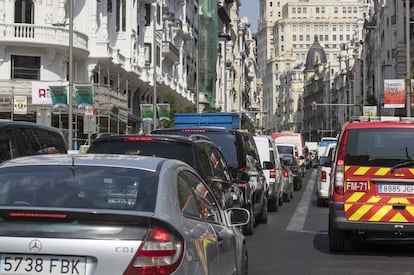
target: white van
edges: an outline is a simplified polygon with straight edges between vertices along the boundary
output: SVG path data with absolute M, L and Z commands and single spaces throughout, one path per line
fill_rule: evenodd
M 300 133 L 288 132 L 275 132 L 277 133 L 272 133 L 271 137 L 277 145 L 278 144 L 290 144 L 294 145 L 297 149 L 294 155 L 297 160 L 299 160 L 301 156 L 305 157 L 305 142 L 302 134 Z
M 267 136 L 253 136 L 257 148 L 260 160 L 268 185 L 268 195 L 267 193 L 269 210 L 272 211 L 278 211 L 278 207 L 283 204 L 282 168 L 280 160 L 279 154 L 272 139 Z

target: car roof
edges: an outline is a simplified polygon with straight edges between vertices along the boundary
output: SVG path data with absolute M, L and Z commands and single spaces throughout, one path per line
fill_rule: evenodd
M 152 138 L 156 140 L 165 141 L 171 141 L 190 144 L 207 142 L 213 144 L 214 146 L 214 143 L 209 140 L 208 137 L 204 136 L 201 134 L 195 134 L 188 137 L 186 136 L 177 135 L 169 134 L 150 134 L 146 135 L 132 134 L 120 134 L 118 135 L 106 135 L 101 137 L 97 137 L 92 143 L 96 142 L 100 142 L 122 140 L 126 138 L 141 138 L 143 139 L 148 138 Z
M 163 132 L 172 131 L 176 132 L 179 131 L 185 132 L 188 131 L 201 131 L 201 130 L 210 132 L 225 133 L 250 133 L 246 130 L 242 129 L 231 129 L 220 127 L 203 126 L 205 127 L 196 126 L 198 127 L 177 128 L 165 128 L 153 130 L 151 133 Z
M 0 128 L 8 126 L 13 126 L 30 127 L 34 127 L 44 129 L 46 130 L 59 132 L 59 129 L 54 127 L 44 125 L 31 122 L 27 121 L 18 121 L 6 120 L 0 119 Z
M 409 121 L 364 121 L 362 122 L 349 122 L 344 125 L 345 130 L 346 129 L 355 129 L 374 128 L 414 128 L 414 123 Z
M 21 157 L 6 161 L 0 164 L 0 168 L 16 166 L 38 166 L 61 165 L 86 165 L 116 167 L 125 167 L 144 170 L 155 171 L 159 170 L 159 166 L 166 161 L 175 161 L 182 162 L 178 160 L 167 159 L 155 157 L 139 156 L 108 154 L 75 154 L 77 155 L 69 154 L 47 154 L 45 155 L 40 155 Z

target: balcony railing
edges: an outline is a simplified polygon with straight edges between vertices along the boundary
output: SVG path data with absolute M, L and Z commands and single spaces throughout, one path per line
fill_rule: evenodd
M 12 24 L 0 24 L 0 44 L 5 43 L 10 44 L 23 42 L 24 43 L 31 43 L 39 45 L 56 46 L 60 46 L 69 47 L 69 30 L 61 27 L 49 26 L 40 26 L 32 24 L 23 24 L 16 23 Z M 88 37 L 81 33 L 74 31 L 73 40 L 73 47 L 88 51 Z

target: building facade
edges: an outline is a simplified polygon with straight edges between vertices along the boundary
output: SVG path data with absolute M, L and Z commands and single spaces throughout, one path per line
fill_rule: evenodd
M 79 143 L 85 142 L 84 123 L 85 108 L 77 105 L 75 94 L 77 85 L 91 86 L 93 91 L 93 114 L 97 127 L 97 132 L 138 132 L 143 130 L 140 109 L 141 104 L 163 103 L 165 95 L 172 94 L 178 104 L 191 106 L 195 103 L 194 88 L 197 83 L 196 76 L 198 37 L 198 1 L 156 0 L 134 1 L 118 0 L 83 1 L 63 0 L 52 1 L 18 0 L 14 1 L 0 0 L 0 117 L 37 121 L 39 116 L 48 117 L 51 125 L 65 129 L 69 128 L 69 123 L 73 123 L 74 132 L 72 137 Z M 72 68 L 73 86 L 73 119 L 68 118 L 68 108 L 57 108 L 52 106 L 50 91 L 50 86 L 60 85 L 65 86 L 70 85 L 70 68 Z M 13 96 L 22 96 L 27 98 L 27 109 L 25 114 L 13 114 Z

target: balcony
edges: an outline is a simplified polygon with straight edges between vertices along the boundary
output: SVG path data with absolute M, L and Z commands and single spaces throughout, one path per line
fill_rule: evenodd
M 179 62 L 179 50 L 169 41 L 163 41 L 162 44 L 162 53 L 164 57 L 172 61 L 173 62 Z
M 61 27 L 49 26 L 42 26 L 31 24 L 17 24 L 0 24 L 0 44 L 15 45 L 20 45 L 44 47 L 69 47 L 69 30 Z M 74 49 L 79 49 L 88 52 L 88 37 L 81 33 L 74 31 L 73 34 L 73 45 Z

